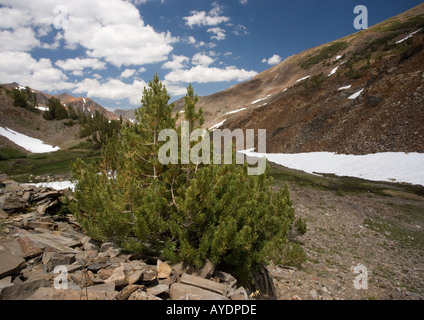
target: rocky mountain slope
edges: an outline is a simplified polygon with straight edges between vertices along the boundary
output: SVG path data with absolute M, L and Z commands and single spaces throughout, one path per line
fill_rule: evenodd
M 67 148 L 75 144 L 80 140 L 78 136 L 80 129 L 79 123 L 72 126 L 65 125 L 64 121 L 48 121 L 43 118 L 41 113 L 37 114 L 23 108 L 13 106 L 13 99 L 6 94 L 6 90 L 10 90 L 18 88 L 25 89 L 20 84 L 14 83 L 0 85 L 0 126 L 4 128 L 8 128 L 31 137 L 41 140 L 49 144 L 63 148 Z M 79 110 L 87 115 L 93 115 L 97 112 L 101 113 L 110 120 L 118 120 L 120 117 L 109 111 L 89 98 L 75 97 L 65 93 L 53 96 L 35 89 L 30 88 L 36 95 L 38 107 L 42 112 L 47 106 L 48 100 L 52 97 L 58 98 L 67 109 L 71 104 L 75 111 Z M 27 153 L 27 150 L 23 149 L 4 137 L 0 135 L 0 146 L 12 147 Z
M 404 13 L 369 28 L 346 37 L 305 51 L 287 58 L 279 64 L 259 74 L 249 81 L 237 85 L 218 93 L 200 98 L 198 106 L 203 108 L 206 120 L 205 127 L 211 127 L 222 122 L 220 128 L 267 129 L 267 152 L 282 153 L 325 151 L 360 154 L 389 151 L 424 152 L 424 3 Z M 175 112 L 183 108 L 183 103 L 180 99 L 176 104 Z

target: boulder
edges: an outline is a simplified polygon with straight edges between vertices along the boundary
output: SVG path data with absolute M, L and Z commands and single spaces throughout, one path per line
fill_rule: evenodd
M 25 260 L 21 257 L 15 255 L 0 245 L 0 279 L 1 279 L 8 276 L 13 274 L 22 269 L 25 265 Z
M 56 266 L 61 265 L 67 265 L 71 264 L 76 261 L 75 260 L 75 255 L 73 254 L 67 254 L 56 252 L 45 252 L 43 256 L 43 257 L 42 261 L 45 266 L 45 271 L 49 272 L 53 271 Z
M 35 257 L 43 253 L 42 249 L 32 242 L 29 238 L 24 236 L 25 237 L 19 237 L 15 239 L 5 239 L 0 242 L 0 247 L 3 247 L 18 257 L 23 258 L 27 260 Z
M 165 279 L 169 277 L 171 275 L 172 271 L 172 267 L 168 264 L 159 260 L 157 260 L 157 278 L 160 279 Z
M 26 236 L 28 238 L 36 245 L 42 249 L 48 248 L 52 251 L 64 253 L 73 253 L 75 254 L 79 252 L 72 248 L 80 245 L 80 241 L 75 240 L 63 233 L 58 231 L 52 231 L 39 228 L 34 229 L 35 232 L 31 232 L 21 229 L 17 229 L 15 233 L 16 234 L 22 237 Z
M 0 280 L 0 293 L 2 289 L 13 286 L 15 284 L 12 282 L 12 278 L 13 277 L 10 276 L 6 277 Z
M 200 268 L 199 273 L 198 275 L 203 278 L 210 278 L 214 272 L 215 270 L 215 266 L 211 261 L 207 259 L 205 263 L 201 269 Z
M 121 249 L 117 246 L 111 242 L 106 242 L 102 244 L 100 249 L 101 253 L 99 256 L 107 256 L 111 258 L 117 257 L 121 253 Z
M 249 300 L 248 294 L 245 288 L 243 287 L 241 287 L 236 290 L 228 294 L 228 297 L 232 300 Z
M 237 281 L 231 274 L 224 272 L 220 271 L 216 271 L 218 272 L 215 272 L 216 276 L 219 278 L 220 282 L 227 284 L 229 287 L 233 287 L 236 285 Z
M 27 281 L 2 289 L 0 296 L 0 300 L 23 300 L 30 296 L 40 288 L 47 287 L 52 288 L 52 281 L 44 279 L 40 279 L 32 281 Z
M 0 208 L 0 219 L 4 219 L 8 218 L 8 213 L 4 211 L 4 210 Z
M 122 264 L 114 270 L 109 278 L 105 280 L 105 283 L 115 282 L 116 287 L 124 287 L 127 283 L 126 274 L 125 276 L 124 267 L 124 263 L 120 263 Z
M 136 291 L 142 288 L 144 286 L 140 285 L 129 284 L 129 285 L 122 289 L 118 295 L 117 298 L 117 300 L 126 300 Z
M 146 291 L 148 294 L 156 296 L 162 293 L 169 292 L 169 286 L 165 284 L 160 284 L 155 286 L 147 288 Z
M 188 284 L 186 285 L 194 286 L 218 293 L 225 296 L 226 294 L 232 290 L 227 286 L 227 285 L 195 276 L 187 274 L 183 274 L 180 280 L 182 284 Z

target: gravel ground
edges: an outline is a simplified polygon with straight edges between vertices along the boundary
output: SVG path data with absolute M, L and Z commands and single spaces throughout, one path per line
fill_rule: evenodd
M 307 220 L 307 232 L 303 235 L 297 235 L 296 239 L 302 243 L 308 258 L 301 269 L 272 265 L 268 267 L 277 291 L 278 299 L 286 300 L 325 299 L 397 299 L 424 299 L 424 253 L 423 249 L 424 211 L 424 200 L 408 200 L 396 197 L 387 197 L 370 194 L 341 195 L 332 191 L 327 191 L 290 185 L 291 196 L 297 215 Z

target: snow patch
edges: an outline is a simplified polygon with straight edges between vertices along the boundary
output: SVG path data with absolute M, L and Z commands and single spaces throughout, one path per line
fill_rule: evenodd
M 22 185 L 29 185 L 44 188 L 51 188 L 55 190 L 59 190 L 70 189 L 73 191 L 75 190 L 75 183 L 66 180 L 66 181 L 43 182 L 41 183 L 26 183 Z
M 344 64 L 345 63 L 347 62 L 345 61 L 343 62 L 338 66 L 333 69 L 328 76 L 329 77 L 337 72 L 338 68 Z
M 424 153 L 413 153 L 393 152 L 379 153 L 363 155 L 354 155 L 338 154 L 327 152 L 318 152 L 291 154 L 268 154 L 256 153 L 252 149 L 239 152 L 256 158 L 265 156 L 269 161 L 291 168 L 314 174 L 319 173 L 328 173 L 340 176 L 347 176 L 376 181 L 399 182 L 424 185 L 424 170 L 421 169 L 424 162 Z
M 4 128 L 0 126 L 0 134 L 16 144 L 33 153 L 41 153 L 52 152 L 56 151 L 60 149 L 59 147 L 54 147 L 46 144 L 42 141 L 17 132 L 8 128 Z
M 242 108 L 240 109 L 229 112 L 228 111 L 225 115 L 235 114 L 236 113 L 241 111 L 246 110 L 246 108 Z
M 337 90 L 341 90 L 350 89 L 352 85 L 349 85 L 341 87 Z
M 37 106 L 36 109 L 38 109 L 42 111 L 49 111 L 49 109 L 50 108 L 46 107 Z
M 396 42 L 396 44 L 399 44 L 405 41 L 410 38 L 415 34 L 421 31 L 423 29 L 420 29 L 418 30 L 414 32 L 413 32 L 404 38 Z
M 209 130 L 213 131 L 213 130 L 217 129 L 223 125 L 226 120 L 225 118 L 224 120 L 219 123 L 214 125 L 215 126 L 210 127 Z
M 351 100 L 358 98 L 361 93 L 362 93 L 364 89 L 361 89 L 361 90 L 348 97 L 348 99 L 352 99 Z
M 263 101 L 267 99 L 272 95 L 270 94 L 268 95 L 264 98 L 259 99 L 254 101 L 251 103 L 252 105 L 257 103 L 261 101 Z
M 341 59 L 343 57 L 340 55 L 338 55 L 335 59 L 334 61 L 337 61 Z
M 259 108 L 263 106 L 267 105 L 267 103 L 265 103 L 260 105 L 256 108 Z
M 310 76 L 309 75 L 300 79 L 296 80 L 296 82 L 300 82 L 305 80 L 309 78 Z

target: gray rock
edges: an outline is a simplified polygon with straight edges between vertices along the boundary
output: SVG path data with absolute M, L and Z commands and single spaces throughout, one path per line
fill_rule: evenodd
M 0 219 L 4 219 L 8 218 L 8 213 L 4 211 L 4 210 L 0 208 Z
M 45 252 L 45 253 L 42 260 L 47 272 L 49 272 L 53 270 L 56 266 L 61 265 L 67 265 L 71 264 L 76 261 L 75 260 L 75 255 L 73 254 L 66 254 L 55 252 Z
M 13 277 L 10 276 L 6 277 L 0 280 L 0 293 L 2 289 L 13 286 L 15 284 L 12 282 L 12 278 Z
M 44 287 L 48 287 L 52 288 L 52 282 L 44 279 L 40 279 L 38 280 L 30 281 L 26 281 L 3 289 L 0 295 L 0 300 L 23 300 L 32 295 L 36 291 L 40 288 Z
M 117 300 L 126 300 L 136 291 L 142 288 L 144 286 L 131 284 L 121 290 L 117 297 Z
M 215 272 L 216 276 L 217 275 L 221 282 L 226 284 L 230 287 L 234 287 L 237 283 L 237 281 L 235 278 L 235 277 L 228 273 L 220 271 Z
M 23 258 L 27 260 L 35 257 L 39 255 L 43 252 L 41 248 L 34 244 L 29 238 L 24 236 L 25 237 L 19 237 L 15 239 L 7 239 L 0 241 L 0 247 L 3 247 L 18 257 Z
M 204 265 L 203 266 L 199 271 L 199 276 L 203 278 L 207 278 L 211 277 L 215 270 L 215 266 L 211 261 L 207 259 Z
M 72 239 L 61 232 L 55 232 L 48 230 L 38 228 L 34 230 L 36 232 L 31 232 L 21 229 L 16 230 L 16 234 L 22 237 L 25 236 L 30 239 L 33 243 L 42 249 L 48 248 L 53 251 L 64 253 L 73 253 L 75 254 L 79 252 L 72 248 L 80 245 L 80 241 Z
M 0 244 L 0 279 L 1 279 L 10 275 L 11 275 L 20 270 L 25 266 L 25 260 L 22 258 L 17 256 L 10 252 L 2 246 Z
M 226 295 L 227 293 L 231 291 L 229 287 L 227 285 L 209 280 L 199 277 L 194 276 L 187 274 L 183 274 L 180 279 L 181 283 L 201 288 L 218 293 L 222 295 Z
M 241 287 L 234 291 L 233 291 L 227 295 L 231 300 L 249 300 L 249 298 L 246 289 L 243 287 Z
M 123 287 L 128 284 L 124 270 L 124 264 L 122 263 L 121 265 L 114 270 L 112 274 L 109 278 L 105 280 L 105 283 L 115 282 L 116 287 Z
M 152 287 L 147 288 L 146 291 L 148 294 L 157 296 L 158 295 L 165 292 L 169 292 L 169 286 L 165 284 L 159 284 L 159 285 Z
M 165 279 L 169 277 L 171 275 L 172 271 L 172 267 L 168 264 L 159 260 L 157 260 L 157 278 L 160 279 Z

